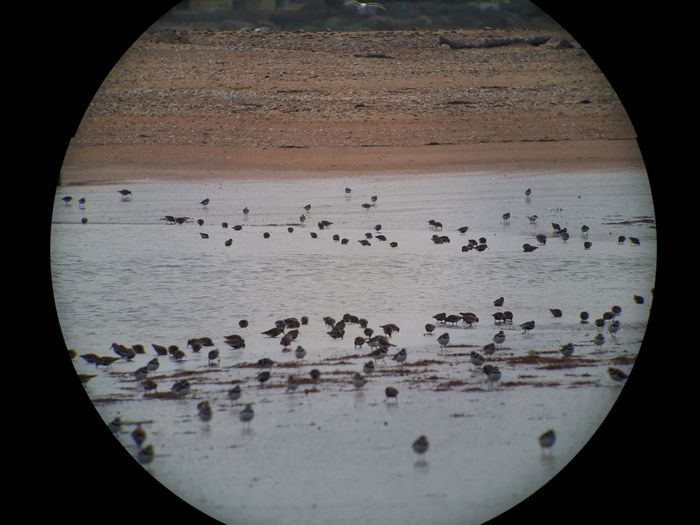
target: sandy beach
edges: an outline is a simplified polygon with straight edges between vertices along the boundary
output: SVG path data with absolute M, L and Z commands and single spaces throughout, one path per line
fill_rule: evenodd
M 66 154 L 60 182 L 65 185 L 147 179 L 156 180 L 353 175 L 384 173 L 426 173 L 487 171 L 568 171 L 574 169 L 637 168 L 643 165 L 632 126 L 616 94 L 589 55 L 564 32 L 485 30 L 415 30 L 411 31 L 335 32 L 310 33 L 298 32 L 194 31 L 176 33 L 152 32 L 144 34 L 119 61 L 94 98 Z M 452 49 L 438 42 L 442 35 L 461 42 L 482 42 L 489 39 L 539 36 L 551 36 L 544 46 L 521 44 L 485 49 Z

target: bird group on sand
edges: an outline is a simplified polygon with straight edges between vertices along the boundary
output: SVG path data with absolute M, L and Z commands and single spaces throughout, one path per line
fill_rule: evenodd
M 472 311 L 442 311 L 426 318 L 417 326 L 401 328 L 395 321 L 371 326 L 366 318 L 348 313 L 338 317 L 328 315 L 313 319 L 306 315 L 282 317 L 266 327 L 242 318 L 238 322 L 239 332 L 221 336 L 218 345 L 212 337 L 193 337 L 179 344 L 150 344 L 155 355 L 142 364 L 140 355 L 147 353 L 145 345 L 136 344 L 131 346 L 115 342 L 109 347 L 113 355 L 99 355 L 94 353 L 74 354 L 97 369 L 112 366 L 117 362 L 138 364 L 129 374 L 148 398 L 190 399 L 199 386 L 193 378 L 174 375 L 168 389 L 158 391 L 158 381 L 169 380 L 167 375 L 155 376 L 161 365 L 159 359 L 169 359 L 178 366 L 186 366 L 191 354 L 206 353 L 206 366 L 219 369 L 232 361 L 242 365 L 251 340 L 277 340 L 282 355 L 293 355 L 295 373 L 279 372 L 281 363 L 266 356 L 252 363 L 255 373 L 236 380 L 225 388 L 225 398 L 239 408 L 238 418 L 245 428 L 251 427 L 257 412 L 250 391 L 256 388 L 266 389 L 281 387 L 291 400 L 301 392 L 307 395 L 331 379 L 319 370 L 317 362 L 307 362 L 318 355 L 318 349 L 307 350 L 302 335 L 309 327 L 322 325 L 329 340 L 365 353 L 353 357 L 363 361 L 355 368 L 339 375 L 349 390 L 361 393 L 387 370 L 395 370 L 399 377 L 412 366 L 409 360 L 409 349 L 399 343 L 403 332 L 410 330 L 436 340 L 426 344 L 444 359 L 449 359 L 456 347 L 473 346 L 479 349 L 467 351 L 468 362 L 476 367 L 485 392 L 500 389 L 503 377 L 512 372 L 499 356 L 513 348 L 505 348 L 505 344 L 516 346 L 518 341 L 537 337 L 537 327 L 567 320 L 562 309 L 548 306 L 542 309 L 542 321 L 526 320 L 513 327 L 515 316 L 503 295 L 492 301 L 495 310 L 480 316 L 493 318 L 494 332 L 476 345 L 458 342 L 458 329 L 479 331 L 480 317 Z M 298 229 L 317 227 L 308 233 L 312 239 L 326 238 L 342 246 L 350 246 L 353 239 L 343 232 L 337 221 L 320 218 L 312 220 L 312 203 L 299 207 L 299 222 L 284 224 L 289 235 L 296 235 Z M 614 338 L 620 333 L 622 308 L 616 305 L 596 318 L 591 328 L 598 331 L 590 342 L 598 351 L 607 344 L 604 331 Z M 394 248 L 399 244 L 392 239 L 391 225 L 367 222 L 364 238 L 354 239 L 362 248 L 385 243 Z M 144 464 L 152 462 L 155 456 L 154 445 L 146 443 L 148 435 L 143 423 L 139 423 L 129 434 L 137 447 L 137 459 Z M 442 220 L 428 219 L 427 230 L 434 232 L 428 241 L 436 245 L 450 244 L 448 228 Z M 216 421 L 214 406 L 220 399 L 198 399 L 196 414 L 203 423 L 209 424 Z M 195 220 L 190 216 L 167 215 L 158 219 L 169 225 L 197 224 L 200 229 L 206 225 L 205 219 Z M 556 441 L 555 430 L 548 430 L 537 438 L 543 454 L 551 451 Z M 387 403 L 398 404 L 401 385 L 382 385 L 383 400 Z M 468 239 L 460 250 L 483 252 L 488 249 L 487 238 Z M 530 253 L 547 246 L 548 236 L 541 232 L 533 235 L 538 245 L 522 244 L 523 252 Z M 609 381 L 623 384 L 629 374 L 611 364 L 606 370 Z M 427 453 L 430 444 L 425 434 L 410 442 L 413 450 L 420 457 Z M 556 349 L 562 359 L 571 359 L 581 346 L 568 341 Z M 551 236 L 566 241 L 571 237 L 566 228 L 553 222 Z M 594 231 L 589 225 L 580 225 L 585 250 L 591 250 L 593 245 L 588 238 Z M 468 225 L 448 226 L 454 239 L 471 232 Z M 244 226 L 233 221 L 217 222 L 224 231 L 242 231 Z M 115 433 L 122 432 L 125 422 L 116 417 L 108 426 Z M 616 243 L 639 245 L 639 238 L 619 235 Z M 586 325 L 592 317 L 586 310 L 575 315 L 576 322 Z M 505 212 L 500 216 L 504 226 L 519 219 L 512 212 Z M 373 195 L 360 205 L 367 210 L 377 206 L 378 196 Z M 195 201 L 203 209 L 213 206 L 211 197 Z M 123 189 L 118 192 L 124 202 L 133 198 L 131 190 Z M 533 214 L 527 216 L 528 222 L 536 227 L 541 216 Z M 85 386 L 97 374 L 81 374 L 80 379 Z M 343 192 L 351 207 L 353 191 L 347 186 Z M 233 233 L 223 244 L 229 248 L 237 244 Z M 244 222 L 249 219 L 252 211 L 246 206 L 242 211 Z M 645 298 L 635 294 L 633 302 L 644 305 Z M 69 207 L 74 198 L 65 195 L 61 200 Z M 359 9 L 374 5 L 346 2 Z M 199 231 L 200 239 L 211 239 L 209 232 Z M 78 201 L 82 210 L 88 201 L 83 197 Z M 528 200 L 532 198 L 532 190 L 528 188 L 525 193 Z M 220 350 L 227 345 L 233 354 Z M 263 238 L 270 238 L 270 231 L 264 231 Z M 265 411 L 261 410 L 257 417 L 265 417 Z M 253 227 L 246 222 L 246 229 Z M 305 374 L 299 371 L 311 369 Z

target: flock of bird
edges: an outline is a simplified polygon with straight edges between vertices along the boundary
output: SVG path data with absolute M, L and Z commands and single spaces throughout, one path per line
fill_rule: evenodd
M 329 337 L 342 340 L 349 326 L 356 325 L 363 331 L 353 339 L 354 349 L 369 347 L 368 360 L 352 376 L 350 382 L 356 390 L 365 386 L 381 360 L 387 357 L 401 365 L 405 363 L 408 356 L 406 348 L 397 348 L 391 341 L 391 336 L 401 331 L 395 323 L 380 324 L 377 331 L 369 327 L 366 319 L 345 313 L 339 321 L 328 315 L 322 319 Z M 310 323 L 307 316 L 279 319 L 273 327 L 260 333 L 270 338 L 278 338 L 282 352 L 293 352 L 296 359 L 303 363 L 307 351 L 296 342 L 301 330 Z M 158 384 L 151 376 L 159 367 L 159 357 L 168 357 L 176 362 L 184 360 L 187 354 L 177 345 L 151 344 L 156 356 L 132 373 L 147 395 L 157 393 Z M 470 351 L 470 360 L 482 373 L 491 389 L 503 376 L 499 367 L 486 361 L 502 346 L 506 339 L 505 331 L 500 329 L 480 351 Z M 140 354 L 146 354 L 145 346 L 138 344 L 131 346 L 113 343 L 111 349 L 115 355 L 105 356 L 90 353 L 79 355 L 83 360 L 96 366 L 109 366 L 119 360 L 132 361 Z M 432 316 L 433 321 L 424 325 L 426 335 L 432 335 L 438 326 L 455 327 L 459 324 L 469 329 L 479 322 L 479 317 L 471 312 L 448 313 L 442 312 Z M 592 342 L 598 346 L 605 344 L 604 327 L 613 338 L 620 327 L 621 307 L 614 306 L 594 321 L 598 332 Z M 137 459 L 142 463 L 150 463 L 155 456 L 154 447 L 146 444 L 146 432 L 140 422 L 131 435 L 138 447 Z M 186 346 L 195 354 L 208 347 L 208 364 L 219 363 L 221 354 L 211 337 L 189 339 Z M 291 393 L 308 381 L 315 385 L 321 381 L 321 373 L 318 368 L 312 368 L 306 381 L 292 374 L 286 378 L 286 392 Z M 261 387 L 273 377 L 271 370 L 276 363 L 267 357 L 256 362 L 260 370 L 254 377 Z M 171 386 L 170 394 L 181 399 L 191 393 L 191 383 L 186 379 L 180 379 Z M 389 241 L 382 232 L 382 225 L 378 224 L 357 243 L 370 247 L 370 238 L 382 242 Z M 500 310 L 491 314 L 496 325 L 512 325 L 514 316 L 510 310 Z M 239 334 L 231 334 L 223 337 L 223 342 L 234 350 L 245 349 L 245 339 Z M 461 251 L 483 251 L 488 249 L 486 238 L 470 239 Z M 198 416 L 207 423 L 213 416 L 210 401 L 204 400 L 197 405 Z M 248 426 L 256 415 L 252 403 L 244 403 L 244 407 L 239 413 L 239 419 Z M 551 449 L 556 439 L 554 431 L 549 430 L 538 438 L 542 450 Z M 427 436 L 421 436 L 411 444 L 416 454 L 424 454 L 429 448 Z M 194 221 L 189 217 L 166 215 L 160 219 L 169 224 L 183 224 Z M 437 337 L 439 351 L 446 351 L 450 346 L 450 333 L 446 330 Z M 240 384 L 235 384 L 226 394 L 230 400 L 237 401 L 245 394 Z M 626 380 L 628 374 L 611 366 L 607 371 L 612 380 L 619 382 Z M 568 230 L 553 222 L 553 235 L 565 241 L 569 238 Z M 397 400 L 400 391 L 394 386 L 386 386 L 385 390 L 386 400 Z M 562 358 L 569 358 L 575 351 L 574 343 L 566 343 L 561 349 Z M 518 325 L 525 335 L 535 329 L 535 321 L 529 320 Z M 306 204 L 298 221 L 303 226 L 311 213 L 312 204 Z M 444 229 L 442 222 L 431 218 L 427 223 L 429 228 L 440 232 Z M 450 243 L 449 236 L 435 234 L 430 239 L 436 244 Z M 124 422 L 117 418 L 109 424 L 114 433 L 121 431 Z M 374 195 L 361 206 L 367 210 L 377 205 L 378 196 Z M 123 201 L 130 201 L 133 197 L 131 190 L 123 189 L 118 191 Z M 325 219 L 317 222 L 318 231 L 330 228 L 334 223 Z M 546 245 L 547 237 L 543 234 L 537 234 L 536 239 L 540 246 Z M 345 245 L 351 240 L 333 234 L 333 240 Z M 579 314 L 580 323 L 588 323 L 590 316 L 584 311 Z M 506 300 L 501 296 L 493 302 L 495 308 L 501 308 Z M 80 373 L 80 380 L 86 384 L 94 375 Z M 532 252 L 538 248 L 527 243 L 523 245 L 524 252 Z M 551 315 L 556 318 L 563 316 L 560 309 L 551 308 Z M 198 203 L 206 209 L 211 203 L 211 198 L 205 198 Z M 454 230 L 465 235 L 469 230 L 469 226 L 463 226 Z M 249 327 L 248 320 L 241 320 L 238 327 L 245 329 Z M 584 224 L 580 230 L 585 237 L 591 229 Z M 634 295 L 636 304 L 644 304 L 644 297 Z M 73 197 L 66 196 L 61 199 L 70 207 Z M 250 211 L 246 206 L 242 211 L 244 220 L 248 218 Z M 529 223 L 537 223 L 538 215 L 529 215 Z M 504 223 L 512 220 L 509 212 L 502 215 Z M 78 200 L 81 209 L 85 209 L 86 198 Z M 351 188 L 345 188 L 345 197 L 350 198 L 352 192 Z M 234 224 L 231 229 L 241 231 L 244 225 Z M 639 238 L 629 237 L 631 244 L 639 244 Z M 533 191 L 528 188 L 524 194 L 529 200 Z M 591 249 L 591 243 L 587 241 L 583 244 L 586 250 Z M 624 243 L 627 237 L 619 236 L 618 243 Z M 229 229 L 229 222 L 222 222 L 221 227 Z M 311 231 L 311 238 L 318 238 L 317 231 Z M 206 232 L 200 232 L 200 236 L 205 239 L 209 237 Z M 197 219 L 199 227 L 205 224 L 203 219 Z M 263 238 L 270 238 L 270 232 L 263 232 Z M 225 244 L 230 247 L 234 239 L 228 239 Z M 391 241 L 389 246 L 396 247 L 398 243 Z M 295 230 L 290 226 L 287 231 L 291 233 Z M 78 356 L 73 350 L 72 357 Z

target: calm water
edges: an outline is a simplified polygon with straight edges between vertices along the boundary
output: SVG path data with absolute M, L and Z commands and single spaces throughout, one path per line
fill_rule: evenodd
M 645 331 L 654 282 L 656 244 L 651 194 L 645 173 L 620 171 L 604 173 L 496 175 L 492 174 L 272 181 L 130 184 L 134 199 L 123 203 L 115 186 L 58 187 L 52 233 L 52 269 L 57 310 L 68 348 L 112 356 L 111 343 L 145 344 L 147 353 L 100 370 L 78 358 L 73 362 L 80 373 L 98 374 L 85 386 L 105 420 L 143 421 L 157 455 L 148 471 L 182 498 L 224 522 L 261 523 L 481 523 L 522 500 L 555 475 L 590 438 L 620 393 L 605 371 L 610 364 L 629 372 Z M 327 314 L 339 320 L 347 312 L 368 319 L 372 329 L 391 321 L 402 328 L 391 341 L 409 352 L 404 374 L 394 362 L 381 362 L 363 390 L 355 391 L 348 379 L 368 358 L 352 345 L 361 328 L 349 325 L 344 340 L 332 340 L 321 319 Z M 423 325 L 440 313 L 476 312 L 481 321 L 473 328 L 436 328 L 436 335 L 448 331 L 453 345 L 486 345 L 500 328 L 507 332 L 504 347 L 493 355 L 503 374 L 500 386 L 491 390 L 460 347 L 440 353 L 435 336 L 425 336 Z M 183 400 L 146 397 L 131 373 L 156 355 L 149 343 L 186 347 L 188 338 L 211 336 L 221 351 L 221 361 L 210 367 L 204 350 L 176 363 L 163 356 L 154 378 L 166 393 L 179 374 L 186 373 L 194 388 Z M 284 353 L 278 340 L 261 335 L 279 318 L 309 316 L 297 342 L 308 351 L 302 367 L 275 367 L 269 384 L 261 389 L 254 379 L 258 369 L 239 366 L 268 356 L 282 365 L 296 362 L 293 352 Z M 591 341 L 597 328 L 579 323 L 579 312 L 586 309 L 594 320 L 614 304 L 622 306 L 621 330 L 598 349 Z M 580 366 L 554 367 L 508 360 L 534 352 L 552 359 L 566 342 L 574 342 Z M 314 366 L 325 375 L 315 392 L 286 394 L 283 385 L 289 372 L 304 378 Z M 551 456 L 543 457 L 536 438 L 550 427 L 559 435 Z M 420 434 L 427 434 L 432 446 L 420 464 L 410 445 Z M 441 221 L 450 244 L 434 245 L 427 220 Z M 357 243 L 379 223 L 388 240 L 365 247 Z M 247 430 L 237 418 L 243 402 L 253 402 L 257 415 Z M 198 420 L 196 404 L 203 399 L 211 401 L 215 417 L 207 424 Z M 514 326 L 496 327 L 490 315 L 500 309 L 514 312 Z M 549 236 L 546 246 L 525 254 L 521 246 L 540 232 Z M 247 348 L 234 351 L 223 343 L 224 334 L 242 334 Z M 205 220 L 205 224 L 166 225 L 165 214 Z M 488 250 L 463 253 L 460 246 L 486 236 Z M 241 381 L 245 394 L 235 403 L 225 397 L 232 381 Z M 384 389 L 389 383 L 400 390 L 398 403 L 385 403 Z M 570 230 L 568 242 L 552 236 L 552 221 Z M 288 233 L 287 224 L 298 224 L 305 204 L 313 205 L 305 224 Z M 617 244 L 618 235 L 639 237 L 641 245 Z M 127 424 L 119 438 L 136 454 Z M 530 319 L 537 329 L 524 335 L 517 325 Z M 377 194 L 377 205 L 367 211 L 360 206 Z M 335 233 L 351 240 L 346 247 L 331 239 Z M 319 220 L 334 222 L 328 230 L 318 231 Z M 554 319 L 548 308 L 560 308 L 565 315 Z M 62 196 L 73 195 L 73 206 L 64 206 Z M 502 309 L 492 305 L 500 295 L 506 298 Z M 419 366 L 410 364 L 426 358 L 437 362 Z M 646 297 L 643 306 L 633 302 L 634 294 Z M 85 210 L 78 209 L 78 197 L 87 198 Z M 591 228 L 585 239 L 579 228 L 585 223 Z M 247 329 L 238 328 L 240 318 L 251 322 Z M 212 200 L 206 209 L 197 203 L 206 197 Z M 468 225 L 465 235 L 454 230 Z

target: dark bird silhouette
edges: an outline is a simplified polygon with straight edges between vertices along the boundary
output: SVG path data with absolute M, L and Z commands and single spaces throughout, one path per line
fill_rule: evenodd
M 553 317 L 558 318 L 562 317 L 562 311 L 559 309 L 553 309 L 549 308 L 550 311 L 553 316 Z

